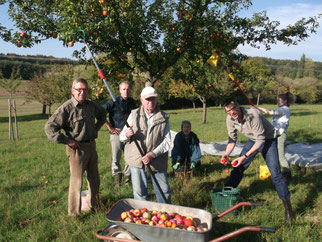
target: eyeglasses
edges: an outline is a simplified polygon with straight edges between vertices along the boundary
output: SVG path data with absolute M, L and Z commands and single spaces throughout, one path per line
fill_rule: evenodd
M 90 89 L 86 88 L 72 88 L 75 90 L 79 92 L 83 91 L 84 92 L 88 91 Z
M 237 108 L 237 106 L 233 106 L 231 109 L 227 110 L 225 110 L 227 114 L 228 113 L 229 113 Z

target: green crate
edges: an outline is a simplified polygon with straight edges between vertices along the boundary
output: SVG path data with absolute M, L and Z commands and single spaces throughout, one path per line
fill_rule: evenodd
M 229 187 L 225 187 L 223 188 L 216 188 L 210 191 L 210 193 L 212 200 L 213 209 L 216 214 L 219 214 L 223 212 L 237 204 L 239 198 L 240 190 L 241 189 Z M 235 210 L 230 213 L 225 216 L 236 216 L 237 211 Z

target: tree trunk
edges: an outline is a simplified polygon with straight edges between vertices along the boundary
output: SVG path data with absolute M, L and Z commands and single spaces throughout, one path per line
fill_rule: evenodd
M 257 100 L 257 107 L 259 104 L 261 93 L 258 93 Z
M 206 101 L 202 102 L 203 104 L 203 118 L 202 123 L 206 123 L 206 116 L 207 112 L 206 105 Z
M 43 104 L 42 111 L 42 115 L 45 115 L 46 113 L 46 106 L 47 105 Z
M 203 105 L 203 114 L 202 123 L 206 123 L 206 110 L 207 112 L 206 107 L 206 98 L 199 95 L 199 98 Z
M 196 101 L 192 100 L 193 109 L 197 108 L 196 107 L 195 102 Z

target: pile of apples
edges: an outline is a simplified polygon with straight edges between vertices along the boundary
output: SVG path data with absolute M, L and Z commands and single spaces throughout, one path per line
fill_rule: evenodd
M 122 221 L 126 223 L 130 223 L 143 224 L 151 226 L 164 227 L 176 229 L 180 229 L 190 231 L 196 231 L 200 232 L 203 231 L 207 231 L 208 229 L 202 226 L 197 224 L 193 217 L 189 216 L 183 216 L 177 213 L 167 212 L 154 210 L 150 212 L 146 207 L 141 209 L 132 209 L 128 211 L 122 212 L 120 216 Z

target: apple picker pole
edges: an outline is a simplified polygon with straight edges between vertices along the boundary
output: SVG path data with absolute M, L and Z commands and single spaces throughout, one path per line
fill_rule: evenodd
M 103 72 L 100 68 L 94 57 L 87 44 L 85 40 L 85 34 L 83 30 L 80 31 L 83 32 L 84 36 L 84 40 L 83 42 L 93 61 L 98 71 L 98 74 L 99 76 L 103 81 L 108 90 L 108 91 L 112 98 L 113 102 L 114 103 L 124 122 L 127 127 L 130 127 L 126 119 L 117 102 L 116 101 L 115 97 L 105 77 Z M 162 196 L 162 197 L 167 204 L 168 202 L 151 168 L 149 164 L 147 164 L 146 167 L 147 167 L 149 172 L 154 180 Z M 136 139 L 133 139 L 142 157 L 146 154 L 146 151 L 143 151 L 138 142 Z

